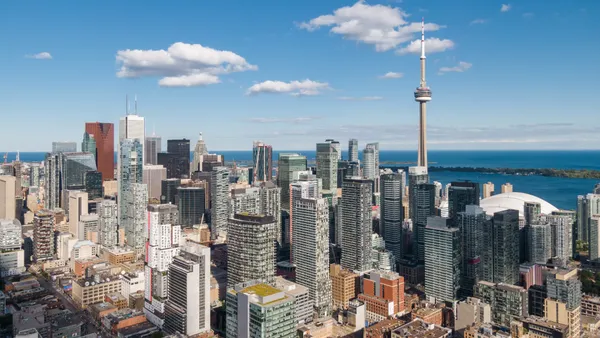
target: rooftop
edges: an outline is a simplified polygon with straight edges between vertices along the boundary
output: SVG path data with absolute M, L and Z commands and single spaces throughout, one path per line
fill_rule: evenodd
M 423 321 L 419 319 L 415 319 L 409 323 L 402 326 L 394 330 L 393 333 L 402 337 L 411 338 L 440 338 L 445 337 L 451 334 L 451 330 L 436 325 L 428 324 Z
M 265 297 L 273 295 L 281 292 L 281 290 L 264 283 L 260 283 L 262 284 L 258 284 L 244 288 L 244 289 L 240 291 L 243 293 L 250 294 L 254 294 L 261 297 Z

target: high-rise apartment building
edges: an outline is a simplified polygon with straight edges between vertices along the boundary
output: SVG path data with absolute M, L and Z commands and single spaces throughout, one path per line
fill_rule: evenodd
M 305 198 L 301 197 L 292 199 L 293 207 L 293 241 L 292 245 L 294 252 L 293 260 L 296 267 L 296 282 L 308 288 L 310 297 L 314 305 L 315 313 L 321 318 L 331 315 L 331 281 L 329 277 L 329 207 L 327 201 L 323 198 Z
M 524 211 L 525 225 L 528 226 L 534 225 L 539 223 L 541 218 L 541 204 L 538 202 L 524 202 Z
M 15 192 L 16 178 L 13 176 L 4 175 L 0 177 L 0 219 L 8 219 L 12 221 L 16 218 L 16 199 Z
M 435 216 L 436 217 L 429 217 L 424 233 L 425 255 L 425 294 L 429 298 L 444 302 L 452 302 L 458 299 L 458 292 L 460 288 L 462 257 L 461 232 L 459 228 L 451 227 L 451 223 L 449 219 Z
M 60 141 L 54 141 L 56 142 L 52 142 L 52 153 L 74 152 L 78 151 L 77 150 L 77 146 L 76 142 Z
M 203 156 L 208 155 L 208 150 L 202 136 L 202 133 L 199 133 L 199 138 L 195 146 L 191 168 L 191 173 L 193 173 L 197 171 L 203 171 L 202 169 Z
M 282 290 L 267 284 L 256 281 L 248 281 L 250 282 L 237 284 L 229 289 L 226 296 L 227 309 L 226 332 L 226 338 L 294 337 L 296 332 L 295 311 L 294 298 L 288 295 Z
M 100 244 L 104 247 L 112 247 L 116 246 L 118 242 L 118 238 L 117 234 L 118 230 L 118 210 L 117 203 L 112 200 L 102 200 L 98 205 L 97 213 L 99 216 L 99 240 Z
M 158 224 L 169 224 L 173 225 L 178 224 L 179 220 L 179 213 L 177 205 L 169 204 L 152 204 L 148 206 L 148 212 L 158 212 Z
M 330 191 L 337 189 L 337 174 L 338 156 L 337 151 L 332 142 L 334 142 L 331 139 L 329 142 L 317 143 L 316 150 L 316 177 L 322 179 L 322 189 Z
M 490 197 L 494 194 L 494 185 L 492 182 L 488 182 L 482 185 L 483 189 L 483 197 L 484 199 Z
M 404 212 L 402 202 L 404 187 L 403 177 L 400 173 L 382 174 L 380 181 L 381 188 L 380 189 L 381 196 L 380 205 L 380 229 L 382 229 L 386 250 L 391 251 L 398 261 L 403 257 L 403 232 L 402 225 L 404 221 Z
M 114 179 L 114 153 L 115 149 L 114 144 L 114 125 L 111 123 L 89 122 L 85 124 L 85 132 L 94 136 L 96 147 L 95 155 L 97 168 L 102 174 L 102 179 L 105 181 Z
M 260 186 L 260 193 L 261 213 L 267 215 L 273 216 L 276 220 L 277 230 L 277 240 L 280 245 L 283 245 L 282 231 L 281 220 L 281 188 L 277 187 L 273 182 L 263 182 Z
M 54 226 L 55 222 L 54 213 L 48 210 L 43 209 L 35 212 L 34 217 L 33 249 L 33 258 L 34 262 L 39 262 L 53 259 L 54 255 Z
M 87 132 L 84 132 L 83 140 L 82 143 L 81 148 L 82 152 L 93 153 L 95 159 L 96 157 L 96 143 L 94 135 Z
M 539 264 L 546 264 L 552 256 L 552 230 L 550 224 L 533 224 L 528 229 L 528 236 L 529 262 Z
M 316 199 L 321 197 L 321 192 L 319 188 L 319 182 L 314 175 L 305 175 L 300 179 L 290 184 L 290 201 L 291 209 L 290 207 L 289 232 L 289 241 L 291 248 L 291 255 L 290 259 L 293 263 L 294 257 L 294 242 L 296 242 L 294 239 L 294 219 L 295 201 L 305 198 L 309 198 Z
M 464 212 L 457 212 L 455 224 L 461 231 L 462 261 L 461 270 L 461 288 L 460 293 L 465 296 L 473 296 L 473 288 L 478 281 L 482 279 L 482 271 L 483 265 L 482 260 L 484 231 L 486 222 L 491 222 L 483 209 L 476 205 L 467 205 Z
M 580 337 L 581 327 L 581 298 L 582 300 L 581 282 L 577 276 L 577 269 L 571 269 L 569 270 L 556 270 L 549 274 L 547 278 L 547 297 L 545 301 L 545 316 L 548 320 L 569 326 L 569 337 Z
M 588 225 L 587 226 L 589 230 L 589 259 L 593 261 L 597 261 L 600 257 L 600 216 L 593 216 L 587 221 Z
M 425 227 L 427 226 L 428 218 L 435 215 L 435 192 L 436 188 L 435 184 L 425 183 L 414 185 L 414 189 L 410 193 L 414 195 L 410 202 L 415 202 L 414 210 L 415 212 L 413 220 L 413 256 L 420 265 L 425 261 L 425 246 L 424 235 Z
M 480 195 L 478 182 L 463 181 L 458 182 L 451 182 L 448 192 L 448 208 L 449 218 L 454 222 L 457 214 L 465 211 L 467 205 L 479 205 Z
M 506 183 L 501 186 L 501 193 L 508 193 L 513 192 L 513 185 L 509 183 Z
M 253 182 L 262 182 L 271 181 L 272 177 L 273 168 L 272 157 L 272 146 L 256 140 L 253 144 Z
M 560 266 L 566 266 L 571 258 L 573 257 L 573 251 L 575 247 L 573 239 L 574 239 L 573 235 L 575 220 L 575 211 L 567 210 L 560 210 L 554 212 L 546 217 L 552 228 L 552 257 L 558 259 Z
M 144 247 L 145 240 L 144 236 L 145 232 L 145 227 L 147 223 L 146 207 L 148 200 L 148 195 L 147 186 L 144 184 L 135 183 L 130 185 L 130 190 L 126 192 L 123 201 L 125 209 L 124 221 L 125 227 L 124 228 L 127 245 L 135 249 L 137 254 L 141 254 Z
M 228 285 L 231 286 L 252 280 L 261 280 L 269 283 L 273 282 L 275 274 L 276 255 L 276 221 L 272 216 L 243 214 L 236 214 L 234 217 L 229 219 L 227 232 L 228 246 L 227 264 L 228 268 Z
M 45 191 L 44 204 L 45 208 L 49 210 L 53 210 L 60 207 L 61 183 L 61 163 L 59 153 L 47 153 L 45 157 L 44 166 L 45 175 L 44 176 Z
M 147 163 L 145 161 L 144 147 L 145 139 L 145 119 L 139 115 L 129 114 L 125 116 L 120 118 L 119 127 L 119 144 L 122 144 L 124 140 L 136 140 L 140 145 L 141 149 L 142 159 L 141 164 Z
M 509 328 L 512 320 L 523 317 L 527 317 L 528 313 L 528 295 L 527 290 L 519 286 L 501 283 L 496 284 L 486 281 L 481 281 L 476 284 L 474 293 L 475 297 L 479 298 L 484 302 L 490 305 L 492 310 L 492 321 L 497 325 Z
M 158 153 L 162 153 L 162 140 L 160 136 L 156 136 L 147 136 L 145 139 L 145 148 L 144 146 L 146 164 L 157 165 L 158 163 Z
M 127 212 L 127 206 L 132 204 L 133 202 L 127 199 L 131 197 L 132 185 L 135 184 L 143 184 L 143 151 L 142 144 L 136 139 L 125 139 L 120 143 L 119 160 L 119 167 L 118 192 L 119 214 L 119 226 L 126 229 L 130 226 L 127 222 L 126 218 Z
M 372 203 L 372 181 L 359 178 L 351 178 L 344 181 L 340 206 L 342 226 L 341 245 L 342 252 L 341 263 L 342 267 L 354 271 L 360 272 L 370 270 L 372 266 L 371 257 L 371 245 L 372 223 L 371 209 Z
M 365 148 L 363 151 L 363 159 L 362 163 L 363 165 L 362 176 L 368 179 L 374 180 L 376 175 L 375 174 L 376 169 L 375 166 L 375 150 L 372 148 Z
M 183 248 L 179 255 L 175 257 L 169 267 L 169 295 L 165 310 L 166 315 L 164 328 L 166 332 L 179 333 L 189 337 L 210 331 L 210 249 L 201 245 L 190 245 Z
M 511 209 L 499 212 L 493 214 L 492 222 L 486 222 L 483 239 L 483 266 L 482 279 L 488 281 L 496 283 L 515 284 L 519 281 L 519 211 Z
M 600 215 L 600 195 L 594 194 L 588 194 L 584 196 L 580 195 L 577 200 L 577 232 L 576 230 L 577 237 L 576 239 L 581 241 L 588 242 L 590 233 L 590 220 L 593 216 Z
M 293 181 L 294 172 L 306 171 L 307 167 L 307 160 L 305 156 L 297 154 L 288 154 L 280 153 L 278 160 L 278 173 L 277 177 L 278 185 L 281 189 L 281 209 L 289 211 L 290 209 L 290 185 Z
M 81 191 L 71 191 L 69 194 L 69 232 L 76 238 L 80 240 L 85 240 L 84 234 L 79 232 L 79 226 L 80 216 L 88 214 L 88 193 Z
M 167 170 L 161 165 L 148 164 L 143 166 L 143 183 L 148 186 L 148 195 L 150 199 L 156 199 L 160 201 L 162 184 L 162 181 L 167 179 Z
M 349 140 L 348 149 L 348 160 L 351 162 L 357 162 L 359 161 L 358 152 L 358 140 L 356 139 L 351 139 Z
M 22 238 L 22 225 L 16 220 L 0 219 L 0 278 L 3 278 L 7 276 L 18 275 L 25 272 L 25 259 L 24 251 L 21 244 Z
M 30 164 L 29 177 L 29 186 L 32 187 L 30 186 L 40 187 L 40 164 L 38 163 L 32 163 Z
M 178 192 L 179 200 L 178 204 L 179 220 L 178 224 L 190 228 L 195 225 L 201 224 L 204 218 L 205 208 L 205 189 L 200 187 L 179 187 Z
M 217 167 L 212 170 L 211 181 L 211 236 L 213 239 L 218 237 L 222 233 L 226 233 L 228 230 L 228 209 L 229 187 L 229 169 L 225 167 Z
M 174 257 L 180 253 L 181 227 L 168 222 L 163 222 L 162 212 L 152 211 L 147 212 L 148 225 L 147 223 L 148 232 L 146 246 L 144 274 L 145 274 L 145 300 L 144 311 L 149 321 L 161 328 L 163 327 L 165 320 L 165 301 L 169 296 L 169 285 L 170 279 L 168 275 L 169 269 Z M 179 284 L 180 289 L 175 291 L 186 292 Z M 200 283 L 197 283 L 195 287 L 199 289 Z

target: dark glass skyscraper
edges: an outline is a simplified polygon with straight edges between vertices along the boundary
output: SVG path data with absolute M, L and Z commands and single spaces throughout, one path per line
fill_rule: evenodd
M 84 180 L 85 190 L 88 194 L 88 199 L 91 200 L 103 197 L 103 193 L 102 174 L 98 171 L 89 171 L 84 174 Z
M 181 185 L 181 179 L 172 178 L 174 179 L 169 179 L 161 181 L 161 203 L 166 204 L 170 203 L 173 204 L 177 204 L 178 189 Z
M 397 259 L 401 259 L 403 254 L 402 241 L 403 237 L 402 228 L 402 224 L 404 219 L 402 201 L 402 193 L 404 189 L 404 185 L 401 173 L 395 173 L 391 174 L 385 174 L 381 176 L 380 183 L 380 191 L 381 195 L 380 206 L 380 229 L 382 229 L 386 249 L 392 252 Z
M 253 164 L 254 172 L 253 170 L 254 177 L 253 182 L 258 182 L 271 181 L 272 177 L 273 168 L 272 159 L 272 146 L 261 142 L 254 142 L 253 147 Z
M 190 140 L 186 139 L 177 139 L 173 140 L 167 140 L 167 152 L 174 155 L 178 159 L 176 160 L 177 166 L 177 172 L 180 176 L 174 178 L 188 178 L 190 174 Z M 168 178 L 172 177 L 167 174 Z
M 486 222 L 484 231 L 483 242 L 483 269 L 482 276 L 483 280 L 495 283 L 516 284 L 519 280 L 519 211 L 510 209 L 495 213 L 491 222 Z
M 178 154 L 172 153 L 163 153 L 158 153 L 158 165 L 161 165 L 165 167 L 167 172 L 167 178 L 177 178 L 175 179 L 187 178 L 189 174 L 189 158 L 187 159 L 182 157 Z
M 114 160 L 114 126 L 112 123 L 88 122 L 85 126 L 85 132 L 94 136 L 96 147 L 96 152 L 95 156 L 97 169 L 102 173 L 102 179 L 105 181 L 114 179 L 114 169 L 115 165 Z
M 178 206 L 179 214 L 179 223 L 183 226 L 192 227 L 193 225 L 200 224 L 205 212 L 205 192 L 204 188 L 198 187 L 180 187 L 177 189 L 179 198 Z
M 91 171 L 97 171 L 94 155 L 90 153 L 84 153 L 78 152 L 76 153 L 64 153 L 60 154 L 61 162 L 62 166 L 61 171 L 61 182 L 62 190 L 75 190 L 84 189 L 85 187 L 84 181 L 86 172 Z
M 465 211 L 467 205 L 479 205 L 480 195 L 479 184 L 476 182 L 465 181 L 463 182 L 451 182 L 448 192 L 448 206 L 449 218 L 454 222 L 457 214 Z

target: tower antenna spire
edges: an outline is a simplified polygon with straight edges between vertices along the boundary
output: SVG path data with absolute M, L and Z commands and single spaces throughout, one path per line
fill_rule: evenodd
M 137 94 L 135 94 L 134 101 L 134 112 L 137 116 Z
M 426 58 L 425 53 L 425 46 L 424 29 L 424 17 L 422 18 L 421 31 L 421 58 L 424 59 Z
M 126 115 L 129 115 L 129 107 L 128 94 L 126 94 Z

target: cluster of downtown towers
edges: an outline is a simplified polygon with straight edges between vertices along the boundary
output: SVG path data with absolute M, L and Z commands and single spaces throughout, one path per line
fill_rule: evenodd
M 180 203 L 180 224 L 190 226 L 208 220 L 213 240 L 228 233 L 233 213 L 262 211 L 274 219 L 277 229 L 271 232 L 278 248 L 277 255 L 267 255 L 274 260 L 288 260 L 295 264 L 297 281 L 309 288 L 316 310 L 321 316 L 330 312 L 331 292 L 328 269 L 330 261 L 338 262 L 346 269 L 363 273 L 373 269 L 371 234 L 378 232 L 385 240 L 385 249 L 393 255 L 396 268 L 409 284 L 425 284 L 426 294 L 440 301 L 451 301 L 473 294 L 473 287 L 479 280 L 516 285 L 519 281 L 519 265 L 524 262 L 545 263 L 552 257 L 564 265 L 572 255 L 571 226 L 575 215 L 568 212 L 545 216 L 552 225 L 552 231 L 539 225 L 540 207 L 534 203 L 526 208 L 525 227 L 519 227 L 519 211 L 507 210 L 488 216 L 478 207 L 480 198 L 479 184 L 472 182 L 452 182 L 447 189 L 447 215 L 438 207 L 440 190 L 429 179 L 427 167 L 409 167 L 407 184 L 405 171 L 379 170 L 379 144 L 366 144 L 360 163 L 358 141 L 353 139 L 348 142 L 348 159 L 342 159 L 340 142 L 329 140 L 316 145 L 316 166 L 310 169 L 306 156 L 292 153 L 280 153 L 275 178 L 271 146 L 260 142 L 254 142 L 252 167 L 247 170 L 247 182 L 280 195 L 266 198 L 274 205 L 255 209 L 235 202 L 228 188 L 239 176 L 235 169 L 226 169 L 222 155 L 209 154 L 201 136 L 190 164 L 190 140 L 168 140 L 168 152 L 160 152 L 160 137 L 146 137 L 144 117 L 126 114 L 120 121 L 117 172 L 119 220 L 113 228 L 100 230 L 101 244 L 110 246 L 118 244 L 117 229 L 124 229 L 125 243 L 141 252 L 145 243 L 144 230 L 148 200 L 152 197 L 143 175 L 157 163 L 167 170 L 158 193 L 162 202 Z M 80 189 L 102 195 L 102 181 L 114 180 L 114 127 L 112 123 L 86 123 L 81 153 L 55 149 L 46 156 L 46 177 L 47 209 L 61 207 L 61 195 L 66 191 Z M 193 197 L 175 196 L 186 189 L 176 187 L 185 177 L 208 181 Z M 233 233 L 228 234 L 230 251 L 250 249 L 243 246 L 244 236 Z M 247 278 L 270 280 L 275 272 L 269 271 L 260 276 L 229 277 L 232 284 Z M 374 206 L 380 206 L 379 219 L 373 217 Z M 259 219 L 251 219 L 248 223 L 270 223 Z M 261 265 L 258 261 L 244 263 Z

